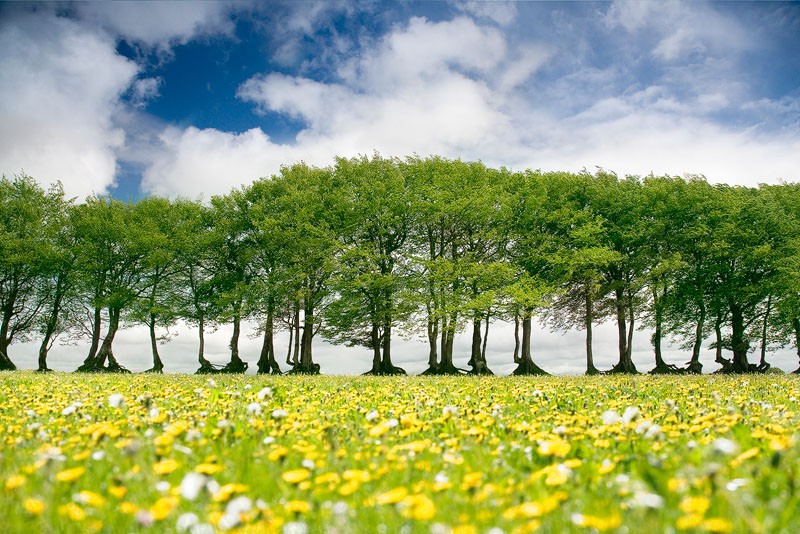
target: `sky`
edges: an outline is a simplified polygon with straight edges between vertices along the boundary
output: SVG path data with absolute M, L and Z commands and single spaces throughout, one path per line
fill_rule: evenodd
M 516 169 L 573 170 L 604 168 L 621 174 L 703 174 L 712 182 L 751 185 L 800 179 L 800 2 L 413 2 L 295 2 L 174 2 L 0 3 L 0 172 L 8 176 L 24 172 L 46 185 L 60 179 L 68 196 L 111 195 L 128 201 L 151 195 L 208 199 L 301 160 L 314 165 L 330 165 L 334 156 L 434 154 Z

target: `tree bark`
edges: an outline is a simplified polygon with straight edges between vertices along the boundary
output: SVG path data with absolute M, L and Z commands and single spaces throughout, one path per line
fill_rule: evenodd
M 630 343 L 632 339 L 632 334 L 633 322 L 631 321 L 630 327 L 631 331 L 628 330 L 628 323 L 627 318 L 628 308 L 625 303 L 623 288 L 616 288 L 615 293 L 618 331 L 619 361 L 611 370 L 610 373 L 619 373 L 634 374 L 638 373 L 632 361 Z
M 314 306 L 308 298 L 304 304 L 304 313 L 302 335 L 300 345 L 300 356 L 299 363 L 288 373 L 293 374 L 319 374 L 320 370 L 319 365 L 313 362 L 312 345 L 315 324 L 314 315 Z
M 4 334 L 0 339 L 0 371 L 12 370 L 16 370 L 16 366 L 11 360 L 8 355 L 8 347 L 10 343 L 8 342 L 7 338 Z
M 201 367 L 195 372 L 198 374 L 204 374 L 214 372 L 215 369 L 209 360 L 206 359 L 204 355 L 204 345 L 205 347 L 204 333 L 205 321 L 204 316 L 201 312 L 198 322 L 198 336 L 199 340 L 198 361 Z
M 222 369 L 223 372 L 238 373 L 244 373 L 247 369 L 248 365 L 239 357 L 239 341 L 241 326 L 241 318 L 238 307 L 238 305 L 233 317 L 233 330 L 229 346 L 231 354 L 229 363 Z
M 60 272 L 57 276 L 55 293 L 49 315 L 46 323 L 45 330 L 38 354 L 38 371 L 43 372 L 49 371 L 47 364 L 48 355 L 52 339 L 57 327 L 68 277 L 64 272 Z
M 700 314 L 695 331 L 695 338 L 693 346 L 691 359 L 686 369 L 687 372 L 693 374 L 701 374 L 703 365 L 700 362 L 700 354 L 702 346 L 703 334 L 706 312 L 704 303 L 700 302 Z
M 795 345 L 797 357 L 800 363 L 800 318 L 795 317 L 793 320 L 793 325 L 795 336 Z M 793 372 L 800 375 L 800 366 L 799 368 Z
M 86 364 L 95 359 L 99 347 L 101 330 L 102 308 L 97 305 L 94 309 L 91 342 L 88 355 L 84 362 Z
M 751 371 L 747 356 L 750 344 L 745 335 L 745 329 L 743 312 L 740 306 L 733 304 L 730 306 L 732 335 L 731 340 L 731 344 L 733 352 L 733 359 L 731 368 L 731 372 L 736 373 L 743 373 Z
M 278 363 L 275 357 L 274 344 L 274 306 L 271 298 L 268 303 L 267 316 L 264 328 L 264 337 L 261 351 L 258 363 L 258 374 L 282 374 Z
M 113 306 L 109 308 L 109 324 L 106 335 L 99 349 L 93 358 L 88 360 L 76 370 L 80 372 L 116 372 L 127 373 L 129 371 L 120 365 L 117 361 L 113 353 L 113 342 L 116 334 L 119 328 L 121 309 Z M 105 364 L 108 360 L 108 365 Z
M 513 359 L 514 363 L 521 363 L 520 348 L 521 344 L 520 339 L 520 317 L 518 312 L 515 312 L 514 317 L 514 322 L 515 326 L 514 331 L 515 344 L 514 348 Z
M 761 346 L 760 362 L 757 369 L 762 372 L 768 370 L 771 366 L 766 361 L 767 340 L 769 316 L 771 312 L 772 295 L 769 295 L 767 301 L 766 309 L 764 315 L 762 327 Z
M 593 333 L 592 329 L 593 321 L 593 302 L 590 290 L 587 288 L 585 295 L 585 312 L 584 316 L 585 320 L 586 339 L 585 343 L 587 368 L 586 373 L 588 375 L 595 375 L 599 374 L 599 370 L 595 366 L 593 360 Z
M 156 317 L 154 313 L 150 314 L 149 328 L 151 349 L 153 361 L 153 367 L 146 372 L 162 373 L 164 366 L 158 351 L 158 345 L 155 327 Z
M 482 319 L 479 313 L 476 313 L 473 319 L 473 330 L 471 350 L 471 356 L 469 362 L 471 369 L 468 374 L 479 375 L 489 375 L 493 374 L 487 365 L 483 356 L 484 339 L 481 332 L 482 323 Z M 488 317 L 486 322 L 488 328 Z
M 544 375 L 548 374 L 534 363 L 532 359 L 531 343 L 532 331 L 532 311 L 528 310 L 523 313 L 522 324 L 522 338 L 520 362 L 517 368 L 513 371 L 512 375 Z

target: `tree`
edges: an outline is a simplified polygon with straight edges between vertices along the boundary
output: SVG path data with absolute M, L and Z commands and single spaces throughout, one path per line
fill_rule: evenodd
M 120 327 L 121 316 L 142 294 L 143 263 L 148 253 L 141 235 L 142 231 L 133 217 L 133 205 L 113 199 L 90 197 L 76 209 L 75 224 L 79 254 L 79 268 L 83 276 L 83 286 L 94 310 L 92 329 L 92 342 L 88 356 L 77 370 L 84 372 L 128 372 L 117 361 L 112 349 L 114 338 Z M 100 331 L 101 311 L 106 308 L 108 316 L 108 328 L 98 349 Z
M 312 343 L 321 326 L 321 313 L 329 293 L 329 281 L 334 271 L 335 256 L 339 248 L 336 230 L 338 223 L 335 219 L 340 210 L 337 204 L 340 200 L 339 193 L 341 189 L 337 175 L 329 168 L 315 168 L 302 163 L 282 168 L 280 175 L 273 178 L 277 192 L 277 212 L 281 216 L 277 228 L 291 245 L 285 249 L 288 282 L 293 299 L 302 305 L 302 331 L 299 362 L 290 373 L 319 374 L 319 366 L 313 360 Z
M 170 300 L 176 308 L 177 316 L 191 325 L 196 325 L 198 330 L 198 361 L 200 365 L 196 373 L 203 374 L 213 372 L 217 369 L 205 357 L 205 334 L 207 327 L 215 327 L 218 315 L 216 303 L 216 289 L 214 283 L 214 260 L 212 252 L 215 245 L 212 222 L 211 209 L 198 202 L 180 199 L 173 202 L 175 213 L 175 226 L 173 230 L 173 246 L 178 268 L 176 279 L 171 288 Z
M 175 241 L 183 236 L 176 232 L 178 212 L 168 199 L 156 197 L 147 197 L 134 205 L 131 217 L 138 230 L 136 234 L 140 240 L 139 247 L 145 252 L 141 262 L 141 291 L 138 299 L 133 302 L 127 315 L 131 321 L 143 324 L 148 327 L 153 365 L 147 372 L 162 373 L 164 365 L 158 351 L 159 337 L 156 332 L 156 326 L 168 327 L 177 321 L 177 308 L 171 300 L 172 292 L 180 266 L 176 252 L 181 245 Z
M 586 333 L 585 340 L 586 374 L 593 375 L 600 373 L 594 364 L 593 343 L 593 324 L 598 314 L 597 302 L 607 294 L 608 288 L 604 281 L 604 274 L 613 262 L 621 261 L 620 254 L 611 249 L 605 239 L 605 220 L 592 210 L 589 189 L 594 178 L 586 172 L 578 174 L 562 173 L 550 173 L 541 179 L 546 182 L 547 200 L 547 221 L 542 231 L 551 236 L 549 248 L 544 251 L 553 267 L 550 273 L 550 279 L 555 288 L 553 301 L 543 311 L 543 316 L 551 327 L 559 330 L 584 329 Z
M 45 238 L 49 246 L 43 248 L 40 258 L 43 262 L 43 268 L 37 289 L 44 303 L 37 321 L 41 341 L 38 353 L 38 370 L 42 372 L 49 371 L 47 364 L 49 352 L 59 335 L 73 327 L 79 314 L 80 302 L 77 286 L 78 273 L 76 267 L 78 256 L 74 226 L 71 219 L 75 208 L 71 200 L 64 200 L 60 188 L 60 184 L 56 184 L 59 192 L 52 197 L 53 202 L 49 217 L 43 228 L 46 234 Z
M 365 346 L 373 351 L 372 367 L 368 374 L 382 375 L 405 374 L 404 370 L 393 365 L 391 358 L 391 343 L 393 329 L 397 321 L 406 318 L 413 309 L 409 305 L 407 288 L 408 274 L 402 253 L 412 221 L 404 175 L 400 171 L 396 161 L 382 158 L 376 154 L 371 159 L 365 156 L 351 159 L 337 158 L 334 171 L 341 186 L 341 213 L 338 231 L 342 245 L 331 286 L 336 296 L 326 308 L 326 337 L 335 343 Z
M 0 181 L 0 370 L 12 370 L 17 368 L 8 355 L 8 348 L 14 340 L 25 338 L 37 324 L 37 319 L 47 299 L 47 293 L 43 291 L 40 282 L 52 267 L 53 249 L 48 234 L 54 229 L 63 200 L 63 192 L 59 184 L 45 191 L 29 176 L 22 175 L 9 180 L 4 175 Z

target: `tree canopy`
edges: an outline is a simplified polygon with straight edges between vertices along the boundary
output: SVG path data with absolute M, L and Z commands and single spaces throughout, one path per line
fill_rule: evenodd
M 612 173 L 518 171 L 437 157 L 386 158 L 377 155 L 338 159 L 322 168 L 299 163 L 207 202 L 150 197 L 134 203 L 93 196 L 79 203 L 65 197 L 59 183 L 45 189 L 26 175 L 0 180 L 0 369 L 15 369 L 8 347 L 18 340 L 40 339 L 39 370 L 47 370 L 48 351 L 57 338 L 88 339 L 90 347 L 80 371 L 125 371 L 112 350 L 116 332 L 125 325 L 147 325 L 155 373 L 165 368 L 157 346 L 170 338 L 178 321 L 198 327 L 198 372 L 243 372 L 249 364 L 238 351 L 241 323 L 253 321 L 264 338 L 256 369 L 262 373 L 282 373 L 274 333 L 285 328 L 289 334 L 286 362 L 291 372 L 318 373 L 311 346 L 317 334 L 334 344 L 363 347 L 372 358 L 370 374 L 404 374 L 392 361 L 392 341 L 397 335 L 422 337 L 428 341 L 428 374 L 491 374 L 485 354 L 491 324 L 499 319 L 515 323 L 515 352 L 508 355 L 518 374 L 545 373 L 537 361 L 530 323 L 535 316 L 555 330 L 581 329 L 587 332 L 585 350 L 576 350 L 590 375 L 599 372 L 593 360 L 592 327 L 606 321 L 616 324 L 619 353 L 613 372 L 638 373 L 631 358 L 633 335 L 643 327 L 652 330 L 654 372 L 702 372 L 699 356 L 704 344 L 713 351 L 722 372 L 752 372 L 768 370 L 767 353 L 777 347 L 795 346 L 800 360 L 800 186 L 793 184 L 747 187 L 709 184 L 702 176 L 618 176 Z M 215 367 L 204 357 L 204 331 L 231 323 L 230 363 Z M 473 334 L 467 370 L 453 364 L 454 335 L 468 329 Z M 687 350 L 686 366 L 668 365 L 662 357 L 663 340 L 671 340 Z

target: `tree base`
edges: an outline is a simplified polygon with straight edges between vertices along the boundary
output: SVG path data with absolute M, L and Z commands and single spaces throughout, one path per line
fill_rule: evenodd
M 631 360 L 618 363 L 609 370 L 606 374 L 640 374 Z
M 363 373 L 363 376 L 388 376 L 405 375 L 408 373 L 403 369 L 395 366 L 389 363 L 381 362 L 377 369 L 374 368 L 367 372 Z
M 269 366 L 263 369 L 261 368 L 258 369 L 257 374 L 262 375 L 280 375 L 285 374 L 280 369 L 278 366 L 272 367 Z
M 590 376 L 594 376 L 602 374 L 602 372 L 592 365 L 591 367 L 587 368 L 585 375 Z
M 292 375 L 320 375 L 320 364 L 312 363 L 307 365 L 299 364 L 295 366 L 289 371 L 285 374 Z
M 532 361 L 530 360 L 523 359 L 519 364 L 517 368 L 512 372 L 512 375 L 517 376 L 531 376 L 550 375 L 542 369 Z
M 797 368 L 799 369 L 797 369 L 790 374 L 800 374 L 800 367 Z
M 52 369 L 45 367 L 44 368 L 40 368 L 35 371 L 38 373 L 50 373 L 54 372 Z
M 143 373 L 162 374 L 163 374 L 163 366 L 161 367 L 154 367 L 143 371 Z
M 431 366 L 427 369 L 420 375 L 437 376 L 448 376 L 466 374 L 467 372 L 466 370 L 455 367 L 452 363 L 444 365 L 442 364 L 437 364 L 435 367 Z
M 17 368 L 15 364 L 9 360 L 4 359 L 0 359 L 0 371 L 12 371 L 17 370 Z
M 101 373 L 124 374 L 130 374 L 131 372 L 126 368 L 118 364 L 119 363 L 109 364 L 107 367 L 90 363 L 84 363 L 74 372 L 83 373 Z
M 670 375 L 685 374 L 685 369 L 680 368 L 672 364 L 661 363 L 656 365 L 656 367 L 651 370 L 648 374 L 655 375 Z
M 702 374 L 702 370 L 703 366 L 699 361 L 689 361 L 684 369 L 685 373 L 690 374 Z

